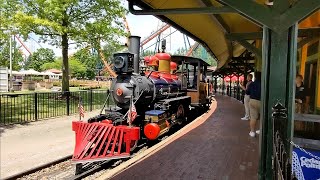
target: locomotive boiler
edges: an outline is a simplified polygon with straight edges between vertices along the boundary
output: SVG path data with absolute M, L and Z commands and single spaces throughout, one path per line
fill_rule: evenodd
M 126 110 L 129 108 L 130 102 L 130 98 L 133 98 L 137 107 L 151 108 L 153 104 L 162 99 L 168 98 L 168 97 L 185 95 L 186 89 L 182 87 L 182 82 L 176 75 L 170 74 L 170 69 L 166 69 L 162 68 L 160 72 L 151 71 L 149 72 L 145 72 L 145 75 L 141 75 L 136 73 L 132 73 L 132 68 L 126 66 L 127 61 L 132 61 L 133 54 L 127 53 L 119 53 L 114 55 L 115 70 L 119 75 L 112 81 L 111 91 L 113 99 L 117 106 Z M 170 55 L 163 53 L 159 53 L 155 55 L 162 59 L 159 61 L 170 61 Z M 161 64 L 159 68 L 160 70 Z

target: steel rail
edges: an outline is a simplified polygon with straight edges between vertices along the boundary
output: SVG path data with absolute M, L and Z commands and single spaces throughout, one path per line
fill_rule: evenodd
M 54 161 L 41 165 L 30 169 L 13 175 L 3 179 L 4 180 L 14 180 L 19 178 L 23 178 L 22 177 L 36 172 L 42 169 L 44 169 L 56 164 L 58 164 L 72 158 L 72 155 L 68 155 L 68 156 L 63 157 Z

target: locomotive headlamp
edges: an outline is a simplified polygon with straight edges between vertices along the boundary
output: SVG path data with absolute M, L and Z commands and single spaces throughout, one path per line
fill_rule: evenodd
M 125 62 L 124 57 L 120 56 L 117 56 L 116 58 L 115 56 L 114 63 L 115 68 L 119 68 L 119 69 L 123 67 L 125 64 Z
M 117 96 L 121 96 L 123 94 L 123 90 L 120 88 L 119 87 L 116 91 Z
M 117 74 L 128 73 L 132 73 L 133 71 L 133 59 L 134 55 L 128 52 L 126 53 L 116 53 L 113 55 L 113 59 L 114 69 Z

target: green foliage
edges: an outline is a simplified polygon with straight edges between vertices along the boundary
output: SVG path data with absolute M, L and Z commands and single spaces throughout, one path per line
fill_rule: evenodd
M 37 71 L 41 71 L 41 66 L 46 63 L 50 63 L 54 62 L 55 58 L 55 55 L 53 50 L 46 48 L 40 48 L 30 56 L 29 57 L 25 64 L 25 69 L 33 69 Z
M 84 77 L 89 78 L 87 79 L 92 79 L 95 77 L 96 67 L 98 63 L 99 59 L 98 60 L 98 55 L 96 54 L 91 53 L 89 49 L 87 48 L 83 48 L 76 52 L 73 56 L 73 58 L 82 63 L 86 67 L 86 71 Z
M 126 48 L 126 47 L 120 45 L 120 43 L 116 41 L 109 41 L 108 43 L 103 46 L 103 53 L 106 58 L 110 64 L 112 59 L 113 54 L 122 50 Z
M 0 66 L 4 67 L 8 67 L 9 69 L 10 63 L 10 47 L 9 38 L 7 41 L 3 41 L 3 43 L 0 47 Z M 12 53 L 13 51 L 12 58 L 12 69 L 15 70 L 19 70 L 21 69 L 21 65 L 23 61 L 23 57 L 19 50 L 16 46 L 16 42 L 12 41 Z
M 61 87 L 62 83 L 61 85 L 61 81 L 53 81 L 53 86 L 57 86 Z
M 151 50 L 144 50 L 141 55 L 142 57 L 155 55 L 155 52 Z
M 195 57 L 200 58 L 207 62 L 209 64 L 211 65 L 209 66 L 216 66 L 217 64 L 216 60 L 210 55 L 202 45 L 200 45 L 199 47 L 198 45 L 198 49 L 197 47 L 192 54 Z
M 62 60 L 63 59 L 59 58 L 57 59 L 53 62 L 43 63 L 45 64 L 41 65 L 41 70 L 44 71 L 50 69 L 56 69 L 61 70 L 62 68 Z
M 13 14 L 19 10 L 19 0 L 0 0 L 0 47 L 4 45 L 5 43 L 9 38 L 10 34 L 12 34 L 16 33 L 17 30 L 15 28 L 15 20 Z
M 85 65 L 76 58 L 73 55 L 70 59 L 69 57 L 69 63 L 70 69 L 69 67 L 69 72 L 71 76 L 80 79 L 82 79 L 86 77 L 86 73 L 87 69 Z M 46 63 L 41 66 L 41 68 L 44 72 L 44 70 L 53 69 L 57 69 L 61 70 L 62 66 L 62 58 L 60 57 L 61 58 L 57 58 L 54 62 Z
M 181 47 L 182 48 L 179 48 L 176 50 L 177 51 L 172 54 L 176 55 L 186 55 L 187 54 L 187 50 L 186 49 Z
M 79 1 L 81 0 L 52 0 L 40 1 L 21 0 L 24 5 L 21 11 L 16 13 L 15 17 L 20 28 L 27 29 L 25 30 L 42 36 L 42 40 L 47 41 L 56 46 L 61 46 L 61 42 L 57 36 L 61 36 L 67 34 L 69 40 L 73 40 L 79 44 L 95 43 L 97 39 L 105 41 L 117 41 L 120 35 L 125 35 L 124 30 L 124 26 L 120 19 L 125 12 L 125 8 L 121 6 L 120 0 Z
M 217 64 L 216 60 L 205 50 L 203 46 L 200 45 L 200 46 L 197 47 L 199 48 L 195 48 L 192 53 L 191 56 L 203 59 L 205 61 L 212 66 L 216 66 Z M 187 50 L 184 48 L 178 48 L 176 52 L 172 53 L 175 55 L 185 55 L 187 54 Z
M 41 36 L 41 40 L 62 48 L 63 65 L 67 67 L 62 67 L 67 71 L 63 75 L 63 91 L 68 91 L 68 67 L 66 62 L 68 61 L 68 48 L 71 40 L 79 46 L 91 45 L 96 48 L 100 48 L 100 41 L 111 43 L 117 42 L 120 37 L 125 35 L 124 26 L 121 19 L 125 12 L 125 8 L 121 6 L 120 0 L 105 0 L 91 1 L 69 0 L 32 0 L 21 0 L 21 9 L 13 14 L 17 25 L 23 34 L 34 33 Z
M 70 73 L 73 77 L 79 78 L 77 79 L 81 79 L 85 78 L 87 69 L 86 68 L 84 64 L 79 61 L 79 60 L 74 57 L 72 57 L 69 59 Z

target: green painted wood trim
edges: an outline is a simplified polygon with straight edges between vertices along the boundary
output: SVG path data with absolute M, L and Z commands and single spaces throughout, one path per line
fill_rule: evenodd
M 262 123 L 261 124 L 262 133 L 260 137 L 260 147 L 261 151 L 260 155 L 259 174 L 259 179 L 272 179 L 273 175 L 272 163 L 273 151 L 273 143 L 272 108 L 279 100 L 288 110 L 288 116 L 289 120 L 287 125 L 285 131 L 289 140 L 292 138 L 293 117 L 294 97 L 294 80 L 296 71 L 297 41 L 297 24 L 289 30 L 281 32 L 275 32 L 265 27 L 263 28 L 264 32 L 263 55 L 263 70 L 261 94 L 262 99 L 261 118 Z M 290 149 L 290 143 L 285 142 L 287 151 L 291 152 Z
M 287 0 L 277 0 L 272 2 L 274 3 L 273 7 L 278 13 L 282 13 L 288 9 L 290 5 L 289 1 Z
M 270 69 L 269 68 L 269 57 L 268 55 L 270 50 L 269 42 L 270 44 L 270 31 L 265 25 L 263 28 L 263 35 L 262 54 L 262 69 L 261 90 L 261 102 L 262 100 L 261 109 L 261 113 L 260 124 L 261 134 L 259 137 L 259 171 L 258 169 L 259 180 L 265 180 L 266 166 L 267 151 L 268 143 L 268 133 L 269 129 L 268 125 L 269 125 L 268 117 L 267 112 L 268 114 L 268 106 L 267 108 L 268 102 L 268 78 Z
M 320 8 L 320 1 L 318 0 L 299 0 L 294 6 L 289 9 L 284 13 L 280 16 L 280 24 L 278 24 L 275 28 L 275 32 L 279 31 L 279 32 L 283 31 L 291 26 L 297 22 L 303 19 L 315 11 Z
M 288 114 L 287 131 L 287 139 L 292 140 L 293 138 L 294 130 L 294 126 L 295 102 L 295 89 L 296 85 L 295 84 L 297 56 L 297 43 L 298 27 L 298 23 L 295 24 L 295 25 L 290 28 L 289 33 L 291 38 L 288 39 L 290 44 L 289 53 L 289 58 L 290 58 L 289 62 L 289 66 L 287 78 L 289 82 L 286 83 L 288 83 L 287 88 L 287 98 L 288 98 L 286 103 L 287 105 Z M 289 153 L 292 152 L 292 145 L 287 140 L 286 145 Z M 292 154 L 290 153 L 290 161 L 291 163 Z
M 251 40 L 262 39 L 263 35 L 263 32 L 250 32 L 246 33 L 232 33 L 226 34 L 226 38 L 231 39 L 236 39 Z M 320 35 L 320 28 L 311 28 L 307 29 L 299 29 L 298 32 L 298 36 L 301 37 L 319 37 Z
M 251 0 L 240 0 L 242 1 L 236 0 L 216 0 L 219 2 L 232 8 L 233 8 L 242 14 L 249 19 L 252 19 L 259 23 L 268 27 L 272 29 L 274 26 L 274 20 L 271 18 L 275 17 L 275 15 L 271 8 L 258 4 L 255 2 Z
M 256 48 L 256 47 L 245 40 L 238 36 L 229 36 L 228 38 L 231 40 L 239 42 L 239 43 L 249 51 L 253 53 L 259 58 L 261 59 L 262 55 L 262 53 L 260 49 Z
M 315 108 L 315 112 L 313 113 L 320 114 L 320 111 L 317 111 L 319 107 L 320 110 L 320 107 L 317 106 L 317 99 L 319 98 L 320 94 L 320 89 L 318 88 L 319 86 L 320 77 L 317 75 L 316 82 L 316 89 L 315 102 L 314 106 Z M 319 72 L 320 70 L 320 43 L 319 41 L 319 46 L 318 48 L 319 52 L 319 56 L 317 64 L 317 72 Z

